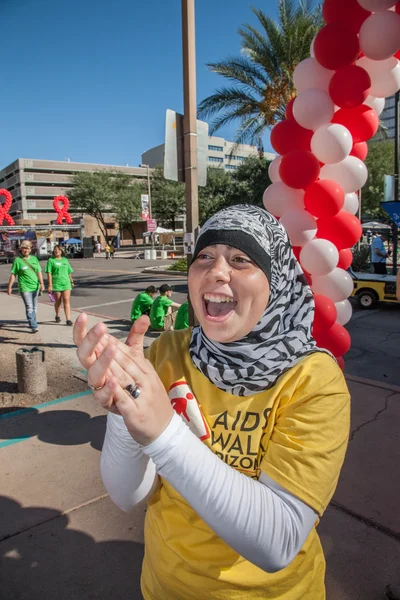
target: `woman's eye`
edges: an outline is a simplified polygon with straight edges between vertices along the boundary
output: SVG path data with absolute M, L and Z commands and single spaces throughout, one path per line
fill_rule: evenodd
M 210 259 L 211 257 L 210 255 L 203 253 L 199 253 L 197 257 L 197 259 Z
M 252 261 L 250 259 L 240 256 L 238 256 L 233 258 L 234 262 L 237 262 L 243 264 L 250 264 Z

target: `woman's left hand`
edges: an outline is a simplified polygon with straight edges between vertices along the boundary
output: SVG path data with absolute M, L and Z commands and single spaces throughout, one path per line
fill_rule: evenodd
M 93 387 L 100 387 L 104 382 L 104 374 L 108 373 L 104 387 L 100 390 L 94 392 L 95 397 L 101 405 L 109 409 L 113 404 L 124 419 L 127 428 L 134 440 L 144 446 L 148 445 L 157 438 L 165 429 L 169 423 L 174 413 L 170 400 L 162 383 L 151 363 L 145 358 L 143 349 L 144 337 L 149 325 L 149 320 L 147 316 L 141 316 L 133 325 L 125 345 L 114 337 L 110 339 L 103 351 L 88 369 L 88 380 Z M 138 386 L 141 394 L 135 399 L 126 390 L 126 386 Z

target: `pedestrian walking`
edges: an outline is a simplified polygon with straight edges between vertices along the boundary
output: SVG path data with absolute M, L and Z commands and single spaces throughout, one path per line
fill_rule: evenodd
M 71 291 L 74 286 L 72 275 L 73 270 L 69 262 L 64 253 L 63 249 L 60 245 L 56 245 L 53 250 L 53 256 L 47 262 L 45 270 L 48 277 L 48 292 L 54 296 L 55 300 L 55 322 L 60 324 L 61 320 L 60 314 L 61 310 L 61 305 L 63 304 L 67 327 L 73 325 L 70 316 L 70 301 Z
M 110 259 L 111 257 L 111 248 L 110 244 L 107 243 L 105 249 L 105 251 L 106 259 Z
M 176 314 L 175 310 L 179 308 L 180 304 L 173 302 L 171 299 L 173 291 L 171 286 L 167 284 L 163 284 L 159 289 L 160 295 L 156 298 L 151 307 L 150 314 L 150 320 L 151 328 L 156 331 L 165 331 L 172 330 L 175 322 Z
M 145 314 L 148 315 L 150 314 L 150 310 L 154 300 L 154 298 L 157 294 L 157 290 L 155 286 L 148 286 L 145 291 L 138 294 L 135 298 L 132 304 L 131 313 L 131 321 L 133 322 Z
M 37 307 L 38 297 L 44 289 L 44 286 L 40 263 L 37 257 L 31 254 L 32 245 L 30 241 L 25 240 L 21 243 L 19 256 L 15 258 L 12 265 L 10 278 L 8 284 L 8 294 L 12 295 L 12 287 L 16 277 L 18 278 L 18 287 L 25 306 L 28 323 L 32 333 L 38 332 L 37 315 Z
M 104 323 L 86 332 L 87 315 L 80 315 L 75 325 L 74 338 L 82 365 L 88 369 L 88 381 L 100 406 L 108 410 L 107 429 L 101 457 L 101 474 L 110 497 L 125 512 L 144 499 L 148 501 L 145 523 L 145 552 L 140 583 L 145 600 L 181 600 L 216 599 L 324 600 L 325 560 L 316 528 L 336 488 L 348 441 L 350 412 L 349 393 L 339 365 L 328 352 L 317 347 L 311 333 L 314 315 L 313 295 L 292 250 L 285 230 L 273 216 L 257 206 L 241 205 L 222 210 L 209 219 L 199 233 L 188 274 L 189 297 L 199 324 L 194 328 L 164 333 L 144 352 L 143 345 L 148 320 L 145 315 L 134 323 L 126 345 L 108 334 Z

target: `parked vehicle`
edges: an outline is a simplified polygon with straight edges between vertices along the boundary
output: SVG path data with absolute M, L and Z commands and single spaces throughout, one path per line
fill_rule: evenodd
M 381 275 L 366 273 L 355 272 L 350 270 L 352 276 L 354 281 L 354 289 L 352 295 L 358 302 L 359 307 L 363 309 L 370 309 L 375 308 L 378 302 L 393 303 L 399 303 L 396 297 L 396 277 L 393 275 Z

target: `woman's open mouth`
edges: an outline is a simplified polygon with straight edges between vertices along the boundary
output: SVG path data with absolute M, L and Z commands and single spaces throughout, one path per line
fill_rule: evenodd
M 235 311 L 237 303 L 233 298 L 226 295 L 211 293 L 206 293 L 203 297 L 204 314 L 205 314 L 207 320 L 214 322 L 225 322 Z

